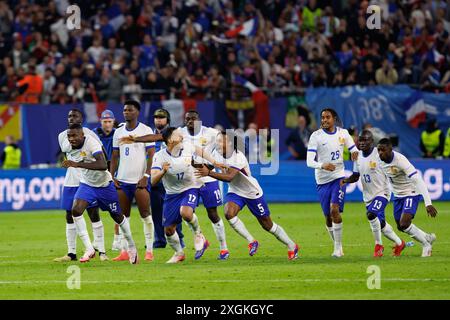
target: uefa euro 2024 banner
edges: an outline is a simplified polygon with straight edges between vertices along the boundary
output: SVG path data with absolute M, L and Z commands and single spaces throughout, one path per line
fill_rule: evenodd
M 0 170 L 0 212 L 11 211 L 53 209 L 59 209 L 65 173 L 65 169 L 37 169 L 35 170 Z M 264 191 L 264 195 L 269 202 L 318 202 L 314 177 L 314 170 L 307 167 L 305 162 L 295 161 L 281 161 L 277 175 L 260 175 L 260 166 L 252 165 L 252 173 L 259 181 Z M 431 160 L 418 160 L 412 162 L 421 173 L 428 187 L 432 200 L 450 201 L 450 160 L 435 161 Z M 361 183 L 348 185 L 346 201 L 362 201 Z M 352 163 L 346 163 L 347 176 L 351 174 Z

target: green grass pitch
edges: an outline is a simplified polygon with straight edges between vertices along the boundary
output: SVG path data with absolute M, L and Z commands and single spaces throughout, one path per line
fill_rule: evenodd
M 187 259 L 182 264 L 166 266 L 165 262 L 173 254 L 170 248 L 155 250 L 155 262 L 142 262 L 134 267 L 127 262 L 101 262 L 96 258 L 85 265 L 77 262 L 62 264 L 55 263 L 51 260 L 66 253 L 64 214 L 60 211 L 42 211 L 0 214 L 0 299 L 342 299 L 450 299 L 450 203 L 440 202 L 435 204 L 440 213 L 435 220 L 427 217 L 422 203 L 414 222 L 426 231 L 437 233 L 432 258 L 420 258 L 421 246 L 417 243 L 412 247 L 407 247 L 402 257 L 396 258 L 391 257 L 391 243 L 385 238 L 385 256 L 380 259 L 373 259 L 373 241 L 362 203 L 347 203 L 344 215 L 344 245 L 345 257 L 338 259 L 331 258 L 332 244 L 326 231 L 319 204 L 270 204 L 272 216 L 301 247 L 301 258 L 295 261 L 287 261 L 287 250 L 270 234 L 262 230 L 252 215 L 245 209 L 239 216 L 260 243 L 259 252 L 253 257 L 248 256 L 247 245 L 226 223 L 227 238 L 231 255 L 229 261 L 217 261 L 218 247 L 211 225 L 202 206 L 198 210 L 201 227 L 212 245 L 198 262 L 194 260 L 192 234 L 184 225 Z M 142 225 L 137 212 L 134 208 L 132 214 L 132 230 L 142 258 L 144 243 Z M 379 266 L 381 273 L 381 289 L 369 290 L 367 286 L 367 268 L 372 265 Z M 81 286 L 79 290 L 67 288 L 66 281 L 70 275 L 66 269 L 72 265 L 80 266 Z M 107 249 L 111 247 L 113 228 L 112 218 L 102 212 L 104 224 Z M 393 225 L 391 204 L 387 210 L 388 221 Z M 78 239 L 78 255 L 82 254 L 82 245 Z M 411 240 L 406 234 L 400 234 L 405 241 Z M 117 253 L 109 251 L 107 255 L 111 258 Z

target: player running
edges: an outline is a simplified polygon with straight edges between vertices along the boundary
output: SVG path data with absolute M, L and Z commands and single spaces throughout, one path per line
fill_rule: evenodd
M 62 209 L 66 210 L 66 238 L 68 249 L 67 255 L 54 259 L 55 262 L 65 262 L 77 260 L 76 253 L 76 240 L 77 234 L 71 211 L 74 199 L 74 196 L 80 184 L 80 169 L 72 168 L 68 168 L 66 172 L 63 189 L 61 205 Z M 104 241 L 104 228 L 98 210 L 97 204 L 94 203 L 86 209 L 92 223 L 92 227 L 94 236 L 94 246 L 99 252 L 99 257 L 102 262 L 108 260 L 106 253 Z M 66 157 L 68 160 L 72 160 L 70 154 L 65 151 L 72 149 L 67 138 L 67 134 L 68 130 L 66 129 L 58 135 L 58 140 L 61 150 L 66 153 Z M 68 114 L 68 125 L 77 124 L 81 125 L 83 122 L 83 115 L 81 111 L 77 109 L 71 109 Z M 100 143 L 100 141 L 93 131 L 87 128 L 83 128 L 83 131 L 86 136 L 90 136 Z
M 66 168 L 80 168 L 81 175 L 80 180 L 80 184 L 74 196 L 74 201 L 72 209 L 72 214 L 77 233 L 84 245 L 86 250 L 80 262 L 87 262 L 96 255 L 88 234 L 85 221 L 82 215 L 86 208 L 94 203 L 98 203 L 101 209 L 109 212 L 114 221 L 120 226 L 120 229 L 127 241 L 129 260 L 132 265 L 138 263 L 138 256 L 131 232 L 129 222 L 121 212 L 117 194 L 111 175 L 107 169 L 107 164 L 101 144 L 97 140 L 91 136 L 84 136 L 82 125 L 74 124 L 70 126 L 67 134 L 71 149 L 67 151 L 73 160 L 65 160 L 62 165 Z
M 229 251 L 227 245 L 224 224 L 217 211 L 217 207 L 222 205 L 222 199 L 219 184 L 217 180 L 209 176 L 199 178 L 203 183 L 203 184 L 199 191 L 199 195 L 207 212 L 217 239 L 219 241 L 220 249 L 218 259 L 225 260 L 229 258 Z M 182 133 L 185 141 L 203 149 L 208 153 L 211 154 L 215 146 L 215 140 L 219 133 L 219 131 L 213 128 L 206 127 L 201 125 L 201 120 L 198 112 L 194 110 L 190 110 L 185 115 L 185 127 L 182 128 Z
M 379 141 L 377 149 L 381 162 L 381 168 L 389 178 L 392 186 L 394 197 L 394 216 L 399 230 L 408 234 L 413 238 L 421 243 L 423 247 L 422 253 L 422 257 L 428 257 L 432 255 L 432 245 L 436 238 L 434 233 L 429 234 L 416 227 L 412 222 L 416 213 L 421 196 L 422 195 L 425 203 L 427 214 L 432 218 L 436 217 L 437 211 L 432 204 L 430 196 L 426 185 L 416 169 L 405 156 L 398 152 L 393 152 L 391 140 L 384 138 Z
M 149 181 L 153 156 L 155 152 L 154 143 L 143 143 L 125 144 L 119 145 L 119 139 L 130 135 L 139 136 L 153 134 L 153 129 L 138 121 L 141 106 L 136 100 L 129 100 L 124 103 L 123 113 L 126 124 L 115 130 L 113 141 L 113 149 L 110 170 L 118 195 L 123 214 L 129 219 L 133 200 L 136 199 L 136 201 L 143 225 L 146 247 L 145 260 L 149 261 L 153 261 L 154 227 L 150 207 L 150 186 Z M 122 252 L 112 261 L 123 261 L 129 259 L 126 248 L 126 241 L 122 241 Z
M 151 188 L 150 197 L 151 195 L 151 207 L 154 224 L 155 235 L 154 248 L 165 248 L 167 243 L 162 220 L 163 216 L 163 206 L 165 195 L 165 190 L 162 182 L 160 182 Z M 161 108 L 154 111 L 154 131 L 158 134 L 162 132 L 170 126 L 170 113 L 165 109 Z M 182 232 L 182 223 L 177 225 L 177 232 L 179 236 L 182 247 L 184 247 L 184 242 L 183 240 L 184 236 Z M 164 141 L 157 141 L 155 144 L 155 153 L 166 147 Z
M 341 214 L 344 208 L 344 202 L 346 190 L 346 186 L 340 186 L 341 179 L 345 178 L 343 155 L 345 145 L 351 153 L 352 160 L 356 161 L 358 157 L 358 151 L 352 138 L 346 129 L 342 128 L 336 125 L 342 125 L 341 121 L 335 110 L 329 108 L 321 110 L 321 128 L 312 133 L 308 146 L 307 159 L 307 166 L 315 169 L 315 177 L 319 196 L 323 213 L 325 217 L 327 229 L 334 243 L 334 250 L 332 256 L 338 258 L 344 256 L 342 245 L 343 224 Z
M 363 130 L 358 138 L 358 145 L 359 153 L 358 160 L 354 162 L 353 173 L 350 177 L 341 180 L 341 186 L 347 183 L 353 183 L 358 181 L 360 177 L 363 190 L 363 199 L 366 205 L 366 213 L 375 241 L 374 257 L 382 257 L 384 249 L 382 241 L 381 234 L 390 240 L 395 243 L 393 254 L 395 256 L 399 256 L 405 247 L 405 242 L 399 238 L 385 218 L 385 209 L 390 199 L 391 192 L 388 179 L 380 165 L 380 160 L 377 149 L 374 145 L 373 134 L 368 130 Z
M 225 199 L 225 216 L 233 229 L 240 235 L 248 241 L 249 255 L 252 256 L 257 252 L 259 245 L 258 241 L 251 235 L 241 220 L 236 216 L 246 204 L 250 211 L 257 219 L 263 229 L 271 233 L 281 242 L 287 246 L 288 250 L 288 259 L 293 260 L 298 258 L 298 253 L 299 249 L 298 245 L 291 240 L 282 227 L 273 222 L 271 218 L 269 209 L 263 195 L 263 191 L 258 182 L 251 174 L 249 164 L 244 154 L 237 150 L 237 140 L 235 134 L 222 132 L 217 137 L 216 149 L 212 155 L 216 163 L 222 163 L 228 167 L 220 173 L 216 172 L 204 165 L 196 171 L 196 177 L 211 177 L 229 183 L 229 189 Z
M 205 238 L 201 231 L 198 219 L 195 213 L 195 209 L 198 205 L 199 192 L 202 182 L 194 176 L 194 169 L 191 164 L 195 152 L 203 150 L 194 147 L 190 144 L 184 144 L 181 130 L 173 127 L 169 127 L 163 133 L 163 140 L 168 148 L 161 150 L 155 154 L 151 174 L 151 182 L 154 186 L 162 180 L 166 193 L 163 208 L 163 223 L 167 240 L 170 246 L 174 249 L 175 253 L 167 263 L 178 263 L 186 259 L 177 231 L 176 233 L 176 227 L 183 219 L 187 222 L 194 234 L 195 259 L 201 258 L 210 243 Z M 205 153 L 203 156 L 213 162 L 213 159 Z

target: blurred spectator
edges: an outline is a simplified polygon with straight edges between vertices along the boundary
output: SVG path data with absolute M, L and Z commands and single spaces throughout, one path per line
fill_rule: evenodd
M 204 99 L 206 95 L 209 84 L 208 79 L 204 74 L 203 69 L 199 67 L 195 72 L 194 76 L 188 78 L 189 89 L 193 92 L 189 95 L 193 98 L 197 100 L 204 100 Z
M 443 156 L 446 158 L 450 158 L 450 127 L 449 127 L 446 133 L 445 141 L 444 143 L 444 147 Z
M 25 103 L 35 103 L 35 104 L 40 102 L 40 98 L 43 91 L 43 80 L 40 76 L 36 74 L 36 69 L 35 65 L 30 64 L 28 67 L 28 72 L 23 78 L 18 80 L 17 85 L 17 96 L 15 100 L 16 102 Z
M 71 103 L 79 103 L 84 101 L 85 91 L 84 85 L 80 78 L 74 78 L 71 83 L 67 88 L 67 94 L 69 98 Z
M 124 99 L 127 100 L 132 100 L 141 101 L 141 97 L 142 89 L 140 85 L 136 83 L 136 78 L 135 74 L 130 73 L 128 76 L 127 84 L 125 85 L 123 89 Z
M 101 40 L 99 39 L 94 39 L 93 42 L 92 46 L 87 50 L 87 52 L 92 60 L 95 62 L 93 63 L 97 63 L 102 59 L 105 52 L 105 48 L 103 46 L 102 48 Z
M 103 89 L 103 94 L 105 102 L 120 102 L 122 99 L 123 89 L 127 82 L 127 78 L 119 72 L 122 67 L 118 64 L 113 64 L 111 73 L 107 68 L 103 68 L 102 76 L 100 81 L 100 85 Z
M 20 169 L 21 165 L 21 150 L 15 140 L 13 136 L 9 135 L 5 137 L 5 147 L 1 156 L 0 157 L 0 161 L 2 164 L 2 169 Z
M 303 8 L 302 19 L 303 17 L 303 24 L 305 28 L 314 31 L 316 26 L 316 24 L 320 17 L 322 13 L 321 9 L 317 7 L 317 1 L 315 0 L 308 0 L 308 5 Z
M 41 98 L 41 103 L 45 104 L 49 104 L 51 100 L 51 97 L 53 93 L 53 89 L 56 83 L 56 81 L 52 71 L 49 67 L 45 71 L 43 81 L 43 92 Z
M 212 66 L 210 70 L 209 71 L 209 85 L 210 91 L 209 89 L 210 98 L 215 100 L 219 100 L 224 98 L 225 96 L 226 82 L 225 78 L 221 75 L 220 76 L 219 70 L 216 66 Z
M 51 96 L 51 103 L 54 104 L 65 104 L 69 102 L 70 100 L 69 95 L 68 97 L 65 83 L 61 82 L 57 82 L 56 87 L 52 95 Z
M 307 127 L 307 123 L 306 119 L 302 114 L 298 118 L 298 125 L 296 129 L 293 129 L 286 141 L 286 144 L 291 155 L 295 160 L 306 160 L 308 142 L 311 134 L 311 130 Z
M 427 123 L 426 130 L 422 132 L 420 142 L 420 148 L 422 152 L 422 156 L 425 158 L 434 158 L 442 156 L 444 148 L 445 138 L 446 140 L 445 134 L 439 128 L 438 123 L 436 119 L 430 119 Z
M 148 34 L 144 36 L 143 45 L 139 46 L 140 51 L 139 62 L 140 67 L 145 70 L 149 70 L 151 68 L 159 68 L 159 64 L 157 58 L 157 50 L 156 46 L 152 44 L 152 40 L 150 36 Z
M 406 56 L 405 59 L 405 63 L 401 70 L 400 69 L 399 80 L 400 83 L 411 84 L 417 83 L 419 82 L 420 74 L 420 67 L 416 65 L 414 65 L 414 60 L 412 56 Z
M 387 58 L 385 58 L 382 63 L 382 65 L 378 70 L 377 68 L 376 73 L 375 75 L 377 83 L 381 85 L 389 85 L 396 84 L 398 79 L 398 75 L 397 72 Z
M 60 28 L 63 10 L 58 10 L 61 1 L 0 1 L 0 85 L 4 99 L 13 99 L 12 90 L 6 90 L 11 79 L 23 77 L 22 73 L 29 63 L 35 65 L 37 74 L 45 78 L 46 69 L 51 68 L 56 82 L 53 88 L 46 87 L 46 92 L 57 91 L 59 95 L 52 100 L 65 101 L 62 86 L 66 91 L 74 78 L 80 78 L 85 89 L 84 101 L 93 101 L 95 94 L 100 100 L 111 99 L 116 101 L 121 93 L 108 98 L 109 72 L 102 71 L 116 63 L 120 65 L 119 76 L 112 76 L 117 79 L 133 74 L 137 77 L 132 83 L 143 87 L 156 87 L 162 93 L 144 93 L 143 99 L 167 97 L 187 98 L 190 90 L 196 89 L 200 99 L 235 96 L 231 91 L 232 73 L 239 73 L 249 81 L 268 90 L 270 96 L 295 92 L 313 86 L 332 86 L 406 83 L 426 90 L 450 92 L 450 12 L 446 1 L 379 1 L 383 14 L 381 30 L 367 30 L 365 11 L 370 2 L 353 0 L 341 2 L 309 0 L 277 1 L 152 1 L 135 0 L 112 2 L 119 5 L 124 18 L 122 24 L 114 26 L 105 13 L 106 6 L 100 2 L 80 3 L 82 7 L 82 30 L 67 33 Z M 258 27 L 254 36 L 225 37 L 224 33 L 257 16 Z M 213 90 L 209 97 L 204 94 L 205 87 Z
M 17 40 L 14 42 L 14 46 L 9 56 L 12 60 L 14 69 L 18 70 L 17 69 L 27 63 L 29 58 L 29 53 L 24 50 L 23 47 L 23 43 L 21 40 Z
M 374 68 L 373 61 L 369 59 L 367 59 L 364 64 L 365 67 L 361 73 L 359 80 L 360 84 L 363 85 L 375 85 L 376 83 L 376 74 Z

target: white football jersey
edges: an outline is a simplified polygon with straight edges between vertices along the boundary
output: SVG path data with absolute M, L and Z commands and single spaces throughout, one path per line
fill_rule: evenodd
M 234 151 L 232 155 L 228 158 L 224 158 L 217 150 L 213 152 L 213 157 L 217 162 L 225 164 L 230 167 L 239 170 L 239 173 L 229 182 L 229 186 L 228 193 L 234 193 L 242 197 L 250 199 L 255 199 L 259 198 L 263 195 L 263 191 L 258 182 L 252 175 L 250 169 L 249 164 L 245 156 L 242 152 L 238 151 Z
M 386 175 L 381 167 L 380 159 L 378 153 L 377 148 L 373 148 L 372 152 L 366 157 L 364 157 L 363 152 L 359 150 L 358 160 L 354 162 L 353 171 L 359 173 L 363 189 L 363 199 L 366 204 L 369 204 L 375 197 L 380 196 L 386 198 L 389 202 L 391 193 L 388 179 Z
M 357 151 L 354 141 L 346 129 L 336 127 L 334 133 L 329 133 L 321 129 L 315 131 L 311 135 L 308 146 L 308 152 L 315 152 L 317 161 L 321 163 L 332 163 L 337 167 L 333 172 L 322 169 L 315 169 L 315 177 L 317 184 L 324 184 L 343 177 L 345 176 L 343 154 L 345 145 L 351 152 Z
M 155 154 L 152 165 L 152 169 L 162 170 L 163 163 L 168 162 L 170 167 L 162 179 L 163 184 L 167 194 L 178 194 L 192 188 L 200 188 L 203 184 L 201 180 L 194 176 L 195 169 L 191 164 L 192 157 L 194 156 L 195 151 L 191 144 L 183 144 L 183 148 L 173 155 L 166 149 L 162 149 Z
M 71 157 L 72 161 L 79 162 L 91 163 L 96 161 L 94 155 L 99 153 L 103 153 L 102 144 L 95 139 L 89 135 L 85 137 L 84 143 L 80 149 L 71 149 L 66 153 Z M 93 187 L 105 187 L 109 184 L 112 179 L 111 175 L 108 170 L 91 170 L 82 168 L 78 168 L 81 174 L 80 179 L 80 183 L 83 183 Z
M 416 169 L 409 161 L 405 156 L 400 153 L 393 151 L 393 158 L 391 162 L 387 163 L 380 160 L 381 167 L 389 179 L 392 187 L 393 193 L 395 197 L 403 197 L 415 195 L 419 194 L 416 190 L 416 188 L 413 181 L 409 178 L 418 173 Z
M 153 130 L 149 127 L 142 123 L 140 123 L 132 130 L 128 130 L 125 124 L 115 130 L 113 138 L 113 150 L 119 150 L 120 154 L 120 159 L 116 179 L 122 182 L 133 184 L 137 184 L 144 175 L 147 167 L 147 150 L 155 146 L 155 142 L 149 143 L 141 143 L 125 144 L 119 145 L 119 139 L 131 135 L 136 137 L 153 134 Z
M 77 168 L 71 168 L 73 167 L 67 169 L 64 182 L 64 186 L 69 187 L 78 187 L 80 182 L 81 174 L 81 169 Z M 59 146 L 60 146 L 62 152 L 66 153 L 66 159 L 74 161 L 68 153 L 72 148 L 68 140 L 67 133 L 68 130 L 65 130 L 58 135 Z M 89 128 L 83 127 L 83 131 L 85 136 L 91 136 L 96 140 L 102 145 L 101 141 L 97 135 L 91 130 Z
M 200 130 L 196 135 L 192 136 L 189 132 L 186 127 L 180 128 L 183 135 L 183 140 L 185 144 L 190 143 L 194 145 L 202 148 L 211 155 L 215 147 L 216 143 L 216 139 L 219 133 L 219 131 L 213 128 L 202 126 Z M 211 177 L 202 177 L 201 180 L 204 183 L 215 181 L 215 179 Z M 203 163 L 208 161 L 202 159 Z

